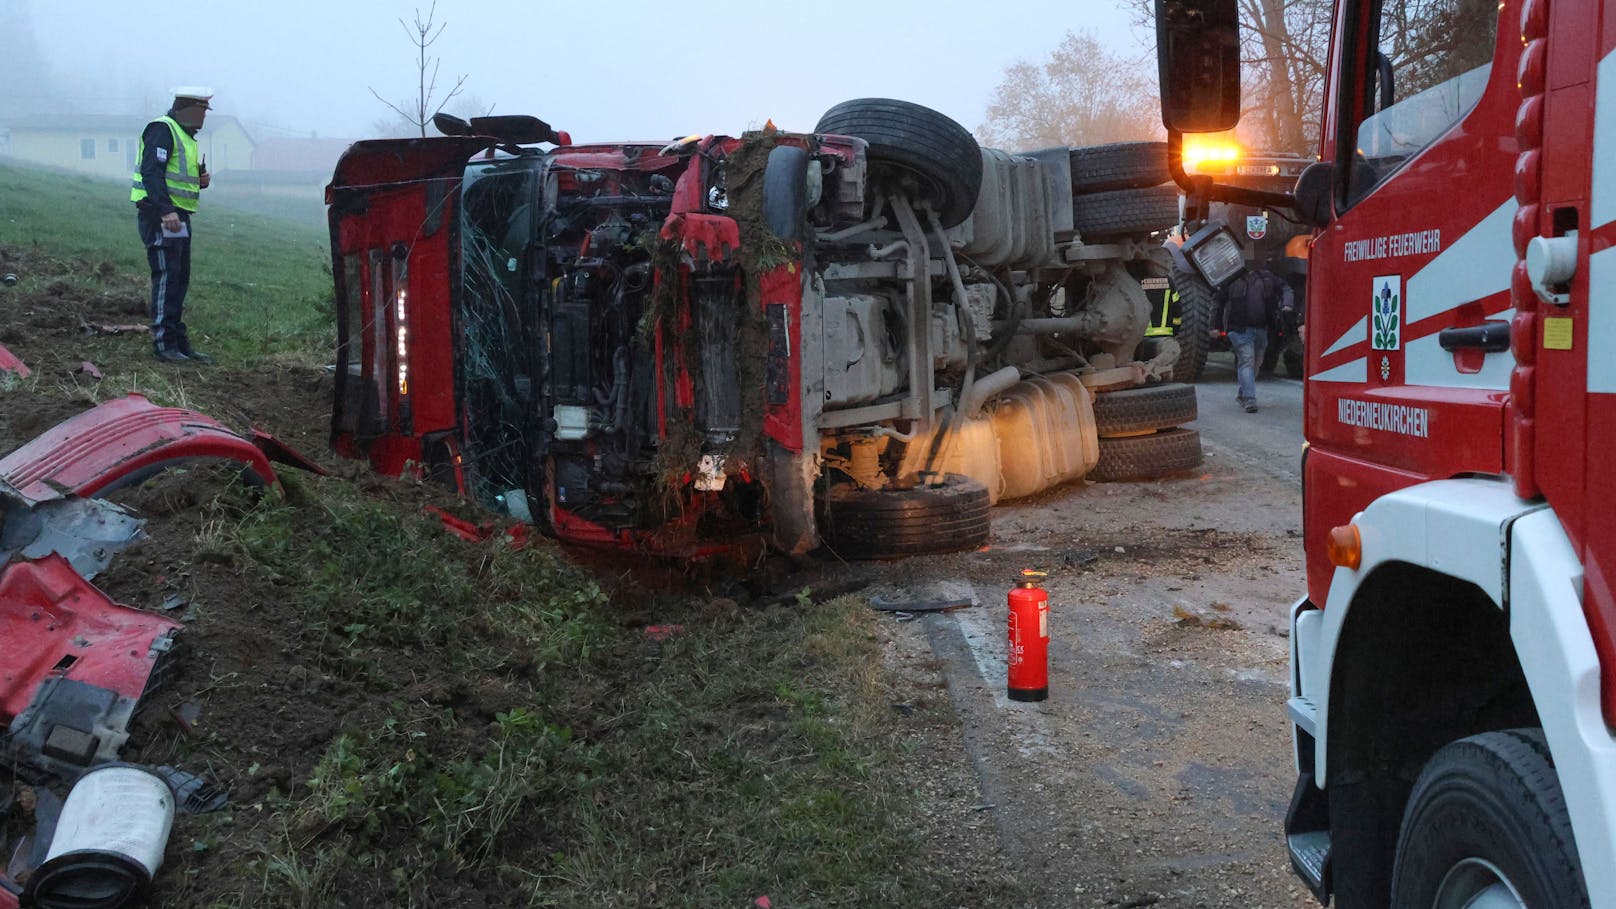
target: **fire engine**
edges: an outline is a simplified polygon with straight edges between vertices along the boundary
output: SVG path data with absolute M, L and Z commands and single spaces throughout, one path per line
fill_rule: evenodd
M 980 546 L 988 537 L 990 504 L 1082 478 L 1117 480 L 1158 476 L 1200 463 L 1193 386 L 1166 381 L 1179 354 L 1171 339 L 1145 339 L 1149 306 L 1140 280 L 1164 279 L 1172 262 L 1149 235 L 1171 225 L 1177 195 L 1165 165 L 1118 175 L 1082 149 L 1054 148 L 1019 154 L 981 148 L 966 130 L 939 112 L 898 100 L 860 99 L 831 107 L 810 134 L 773 129 L 663 141 L 580 144 L 534 117 L 436 118 L 440 136 L 358 142 L 341 158 L 328 191 L 338 325 L 333 447 L 386 473 L 429 475 L 571 542 L 687 557 L 715 554 L 750 534 L 794 554 L 825 544 L 843 556 L 876 558 Z
M 1610 294 L 1616 195 L 1616 91 L 1601 84 L 1616 75 L 1616 5 L 1588 0 L 1423 2 L 1416 17 L 1398 0 L 1335 0 L 1320 151 L 1288 199 L 1174 171 L 1188 191 L 1251 205 L 1287 205 L 1316 227 L 1309 254 L 1303 468 L 1306 591 L 1292 609 L 1290 700 L 1298 778 L 1284 828 L 1294 869 L 1317 896 L 1343 907 L 1616 906 L 1616 525 L 1599 510 L 1613 475 L 1603 464 L 1616 430 L 1616 331 Z M 1239 40 L 1236 0 L 1156 0 L 1158 47 L 1170 148 L 1181 149 L 1184 133 L 1230 129 L 1240 117 Z M 1232 235 L 1214 234 L 1187 245 L 1188 258 L 1211 280 L 1239 263 Z

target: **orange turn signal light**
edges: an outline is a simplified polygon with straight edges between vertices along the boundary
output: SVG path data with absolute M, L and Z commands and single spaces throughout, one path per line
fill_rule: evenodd
M 1362 542 L 1360 533 L 1354 523 L 1335 527 L 1330 530 L 1327 540 L 1327 557 L 1333 565 L 1355 570 L 1360 567 L 1362 560 Z

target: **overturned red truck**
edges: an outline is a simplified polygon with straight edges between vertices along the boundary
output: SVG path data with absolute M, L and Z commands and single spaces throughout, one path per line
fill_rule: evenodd
M 1122 185 L 1091 176 L 1074 184 L 1071 148 L 1016 155 L 982 147 L 946 116 L 907 102 L 865 98 L 833 107 L 810 134 L 767 129 L 737 137 L 706 134 L 667 143 L 576 144 L 534 117 L 438 118 L 439 137 L 358 142 L 341 159 L 328 192 L 339 329 L 332 445 L 384 472 L 428 475 L 572 542 L 696 556 L 750 535 L 793 553 L 827 544 L 842 555 L 873 558 L 981 545 L 988 537 L 990 504 L 1081 478 L 1134 479 L 1190 468 L 1200 462 L 1193 387 L 1169 382 L 1177 344 L 1144 337 L 1150 310 L 1140 279 L 1165 277 L 1173 263 L 1151 234 L 1172 224 L 1144 223 L 1125 194 L 1158 191 L 1168 173 L 1130 174 Z

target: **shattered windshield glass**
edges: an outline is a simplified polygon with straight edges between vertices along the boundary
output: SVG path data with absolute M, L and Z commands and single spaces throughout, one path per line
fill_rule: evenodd
M 464 406 L 466 433 L 465 476 L 479 500 L 502 510 L 522 510 L 511 498 L 525 485 L 524 438 L 530 418 L 530 403 L 539 364 L 532 298 L 532 255 L 543 255 L 533 247 L 541 202 L 542 160 L 535 158 L 481 160 L 467 167 L 462 193 L 461 222 L 462 287 L 457 309 L 460 351 L 457 381 Z

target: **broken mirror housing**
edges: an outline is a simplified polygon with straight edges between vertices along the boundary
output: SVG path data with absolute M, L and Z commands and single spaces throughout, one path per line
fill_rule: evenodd
M 1219 289 L 1238 276 L 1245 267 L 1239 242 L 1227 225 L 1221 222 L 1212 222 L 1190 237 L 1185 243 L 1184 252 L 1195 268 L 1211 287 Z

